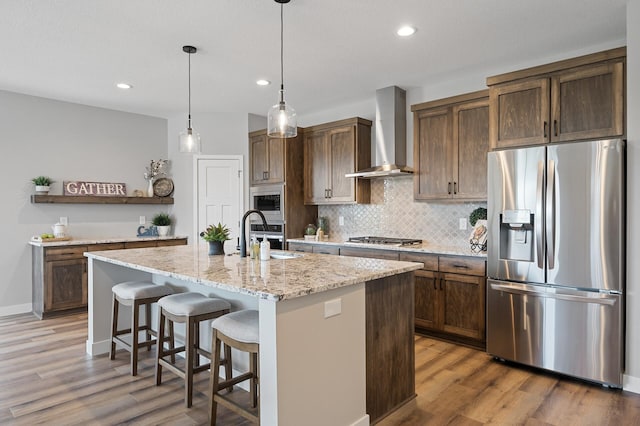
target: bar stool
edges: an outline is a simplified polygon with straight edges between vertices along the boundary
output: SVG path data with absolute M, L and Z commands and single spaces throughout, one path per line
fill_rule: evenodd
M 259 423 L 258 386 L 259 382 L 258 367 L 259 345 L 259 319 L 257 310 L 242 310 L 220 317 L 212 322 L 212 352 L 213 358 L 210 379 L 210 408 L 209 421 L 211 425 L 216 425 L 217 405 L 219 403 L 254 423 Z M 232 379 L 228 374 L 224 382 L 219 383 L 219 368 L 223 363 L 220 357 L 220 346 L 223 342 L 226 348 L 230 347 L 249 353 L 249 371 Z M 248 410 L 226 396 L 221 394 L 221 390 L 226 389 L 230 392 L 234 385 L 250 379 L 250 392 L 251 406 L 255 410 Z M 230 365 L 226 365 L 225 372 L 231 370 Z
M 131 353 L 131 375 L 137 376 L 138 353 L 138 349 L 145 346 L 150 350 L 152 345 L 156 343 L 156 339 L 151 338 L 156 336 L 156 332 L 151 329 L 151 304 L 156 302 L 162 297 L 173 293 L 172 289 L 168 286 L 156 284 L 146 281 L 131 281 L 118 284 L 113 287 L 111 340 L 110 355 L 111 360 L 115 360 L 116 343 Z M 132 307 L 131 324 L 131 328 L 118 330 L 118 314 L 120 305 Z M 139 306 L 145 306 L 145 325 L 140 326 L 139 321 Z M 139 331 L 146 331 L 146 339 L 143 343 L 139 341 Z M 122 334 L 131 334 L 131 342 L 130 344 L 120 337 Z
M 200 322 L 216 318 L 229 312 L 231 306 L 229 302 L 222 299 L 207 297 L 199 293 L 188 292 L 175 294 L 161 298 L 158 302 L 159 312 L 158 338 L 161 343 L 157 345 L 156 363 L 155 367 L 156 385 L 160 385 L 162 380 L 162 368 L 165 367 L 185 380 L 185 404 L 187 408 L 191 407 L 193 390 L 193 374 L 209 369 L 210 363 L 200 365 L 199 354 L 205 355 L 210 360 L 211 353 L 200 347 L 199 331 Z M 173 326 L 174 322 L 185 323 L 185 337 L 183 346 L 174 348 L 173 333 Z M 185 352 L 185 368 L 181 369 L 175 363 L 175 353 Z M 167 339 L 165 335 L 165 323 L 168 319 L 170 335 Z M 225 363 L 230 363 L 230 348 L 225 351 Z M 171 345 L 168 350 L 164 348 L 164 343 L 168 339 Z M 171 361 L 165 360 L 166 356 L 171 356 Z

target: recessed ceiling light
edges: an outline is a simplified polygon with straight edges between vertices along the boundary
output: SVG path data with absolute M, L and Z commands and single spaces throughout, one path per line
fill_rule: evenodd
M 407 37 L 413 35 L 417 30 L 416 28 L 408 25 L 407 25 L 400 27 L 397 31 L 397 35 L 404 37 Z
M 261 79 L 256 81 L 256 84 L 260 86 L 266 86 L 271 84 L 271 82 L 267 80 L 263 79 Z
M 125 83 L 117 83 L 116 86 L 121 89 L 128 89 L 132 88 L 132 85 Z

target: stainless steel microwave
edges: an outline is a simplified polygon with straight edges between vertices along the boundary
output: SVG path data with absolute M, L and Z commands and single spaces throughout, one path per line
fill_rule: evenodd
M 261 211 L 264 215 L 268 223 L 276 222 L 284 222 L 284 185 L 264 185 L 262 186 L 255 186 L 250 188 L 250 201 L 251 209 L 255 209 Z

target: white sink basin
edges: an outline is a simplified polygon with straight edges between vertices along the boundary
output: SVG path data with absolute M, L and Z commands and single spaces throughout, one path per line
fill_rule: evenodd
M 271 251 L 269 256 L 273 259 L 284 259 L 282 260 L 299 258 L 303 256 L 303 254 L 289 252 L 281 251 Z

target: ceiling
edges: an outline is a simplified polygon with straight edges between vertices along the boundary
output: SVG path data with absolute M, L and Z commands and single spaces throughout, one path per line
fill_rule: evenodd
M 245 112 L 263 115 L 276 102 L 279 85 L 279 35 L 280 6 L 272 0 L 4 0 L 0 1 L 0 89 L 78 103 L 162 117 L 186 112 L 188 55 L 181 50 L 186 43 L 198 47 L 198 53 L 192 56 L 192 112 Z M 293 0 L 284 6 L 284 64 L 286 99 L 300 115 L 374 97 L 377 88 L 395 85 L 410 89 L 477 74 L 481 71 L 504 72 L 513 70 L 514 64 L 537 65 L 550 58 L 565 59 L 570 53 L 624 45 L 626 34 L 626 0 Z M 401 24 L 411 24 L 419 29 L 414 36 L 402 39 L 394 33 Z M 123 80 L 134 86 L 128 92 L 116 88 L 114 84 Z M 259 87 L 254 83 L 259 77 L 272 81 L 271 86 Z

